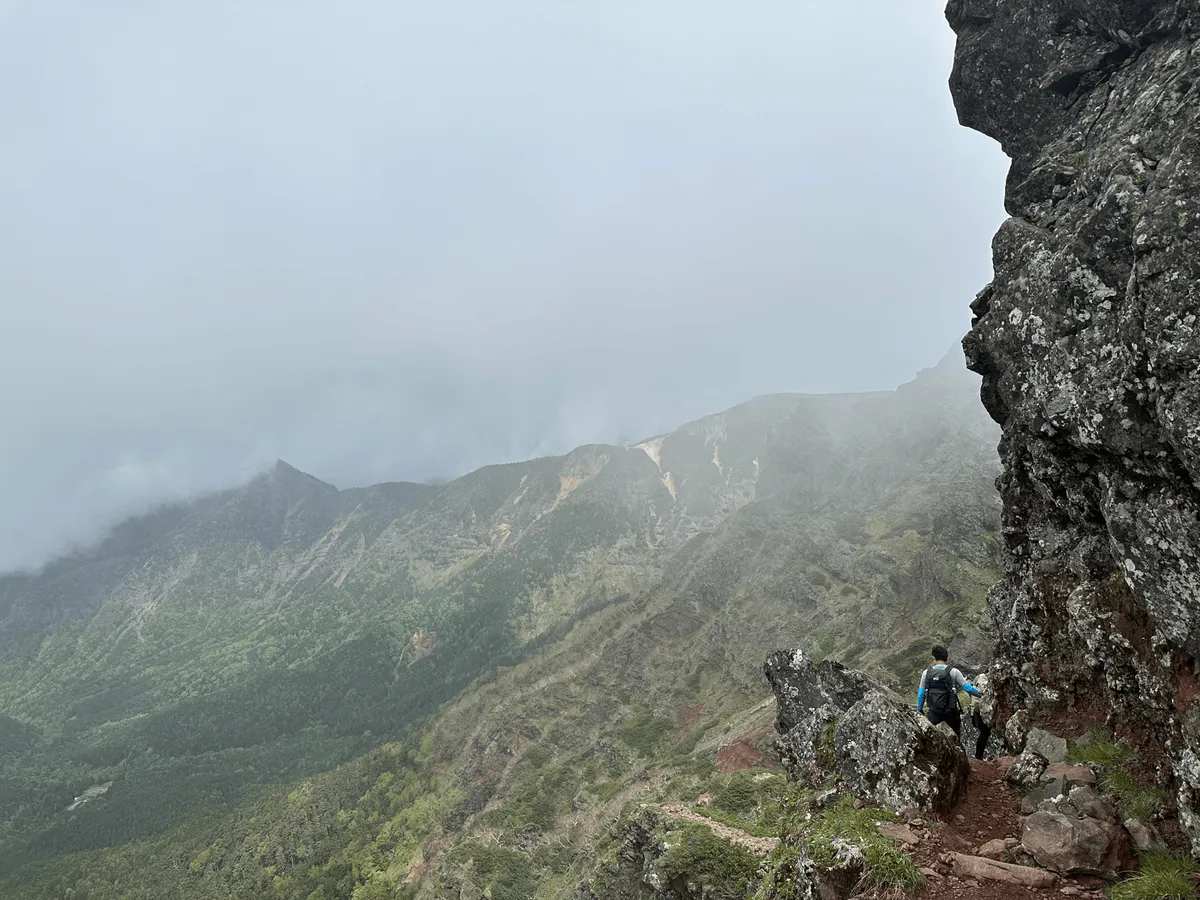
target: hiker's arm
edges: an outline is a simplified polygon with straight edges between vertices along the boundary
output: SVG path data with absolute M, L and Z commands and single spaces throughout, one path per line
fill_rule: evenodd
M 919 684 L 917 704 L 918 711 L 923 711 L 923 706 L 926 690 L 926 680 L 927 670 L 922 672 Z
M 960 688 L 965 691 L 968 695 L 976 697 L 982 697 L 982 692 L 967 681 L 964 676 L 957 668 L 952 671 L 952 677 L 958 684 Z

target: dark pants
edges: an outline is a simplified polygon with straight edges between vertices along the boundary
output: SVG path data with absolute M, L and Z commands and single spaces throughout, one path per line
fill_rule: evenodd
M 982 760 L 984 755 L 991 732 L 990 726 L 984 722 L 978 710 L 972 711 L 972 723 L 977 729 L 979 733 L 976 744 L 975 754 L 975 758 Z
M 927 714 L 928 719 L 933 726 L 943 722 L 946 722 L 956 735 L 961 736 L 961 710 L 957 709 L 946 712 L 938 712 L 931 709 Z

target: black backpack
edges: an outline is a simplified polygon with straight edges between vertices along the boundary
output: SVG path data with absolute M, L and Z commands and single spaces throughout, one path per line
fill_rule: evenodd
M 947 714 L 958 709 L 957 687 L 952 677 L 950 668 L 946 666 L 939 668 L 931 668 L 926 671 L 926 701 L 931 711 L 936 713 Z

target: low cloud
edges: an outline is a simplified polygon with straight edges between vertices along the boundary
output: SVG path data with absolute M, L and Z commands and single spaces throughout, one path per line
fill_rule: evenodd
M 0 568 L 36 564 L 135 510 L 241 481 L 279 457 L 338 485 L 448 477 L 488 463 L 565 451 L 583 442 L 631 442 L 763 392 L 878 389 L 894 386 L 939 359 L 969 325 L 968 301 L 989 276 L 988 241 L 997 223 L 1004 159 L 988 141 L 957 126 L 946 88 L 952 37 L 935 9 L 875 0 L 846 11 L 819 2 L 535 4 L 398 4 L 289 2 L 158 5 L 119 0 L 78 9 L 57 2 L 0 6 L 0 102 L 7 134 L 0 148 L 0 469 Z

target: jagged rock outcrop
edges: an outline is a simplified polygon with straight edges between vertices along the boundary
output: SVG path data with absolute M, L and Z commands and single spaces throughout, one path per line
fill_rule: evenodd
M 851 793 L 869 804 L 900 812 L 911 808 L 948 814 L 965 792 L 969 769 L 965 752 L 961 743 L 946 726 L 934 727 L 917 711 L 879 693 L 872 693 L 851 707 L 838 722 L 834 732 L 834 750 L 841 781 Z
M 982 401 L 1004 431 L 1001 447 L 1007 574 L 989 599 L 1000 640 L 997 665 L 1000 721 L 1023 706 L 1039 718 L 1073 706 L 1081 716 L 1106 717 L 1178 786 L 1180 822 L 1200 853 L 1200 712 L 1196 660 L 1200 653 L 1200 50 L 1200 9 L 1193 0 L 950 0 L 946 14 L 959 39 L 951 85 L 962 123 L 997 139 L 1013 161 L 1005 195 L 1008 218 L 994 241 L 995 280 L 974 301 L 975 321 L 964 345 L 970 367 L 983 376 Z
M 833 734 L 837 720 L 869 692 L 884 689 L 880 683 L 865 674 L 849 669 L 834 661 L 814 662 L 801 651 L 779 651 L 771 655 L 764 666 L 764 672 L 775 694 L 777 711 L 775 726 L 779 736 L 776 743 L 784 768 L 794 780 L 817 782 L 826 774 L 833 761 Z
M 777 746 L 790 777 L 817 785 L 834 780 L 856 799 L 897 812 L 914 809 L 943 813 L 951 810 L 965 789 L 969 770 L 964 748 L 947 727 L 936 727 L 872 678 L 829 661 L 815 663 L 799 650 L 773 652 L 763 668 L 777 698 Z

